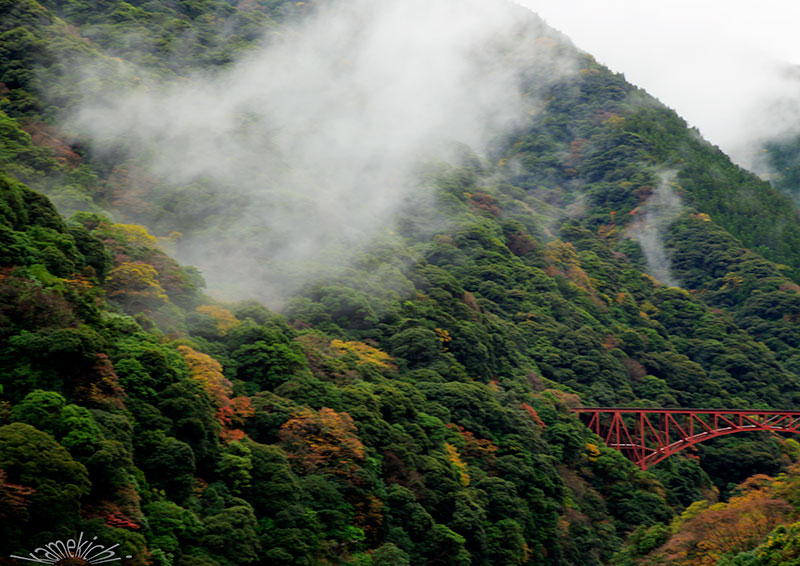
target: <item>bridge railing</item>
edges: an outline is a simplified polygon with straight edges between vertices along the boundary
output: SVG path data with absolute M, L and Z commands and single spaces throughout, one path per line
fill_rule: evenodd
M 751 431 L 764 431 L 800 433 L 800 411 L 703 409 L 699 408 L 662 408 L 581 407 L 572 409 L 607 445 L 622 452 L 643 470 L 673 454 L 703 441 L 732 433 Z

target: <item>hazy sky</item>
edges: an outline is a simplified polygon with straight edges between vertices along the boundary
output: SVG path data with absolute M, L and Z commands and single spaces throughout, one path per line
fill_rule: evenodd
M 796 103 L 779 111 L 772 106 L 776 99 L 790 98 L 800 102 L 800 76 L 787 77 L 784 63 L 800 64 L 800 37 L 796 31 L 800 16 L 800 0 L 516 0 L 535 11 L 552 26 L 568 35 L 578 47 L 594 55 L 597 59 L 676 110 L 708 139 L 741 160 L 747 159 L 741 145 L 769 132 L 789 128 L 796 129 L 800 117 Z

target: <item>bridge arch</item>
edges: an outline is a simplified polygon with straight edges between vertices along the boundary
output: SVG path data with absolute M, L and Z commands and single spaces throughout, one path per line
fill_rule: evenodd
M 800 411 L 781 411 L 763 410 L 751 411 L 716 409 L 661 409 L 594 407 L 572 409 L 607 445 L 620 451 L 644 470 L 678 452 L 707 440 L 734 433 L 760 431 L 800 433 Z

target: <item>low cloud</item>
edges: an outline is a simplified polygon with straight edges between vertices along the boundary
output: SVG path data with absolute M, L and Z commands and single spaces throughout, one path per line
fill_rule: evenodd
M 283 297 L 318 269 L 345 265 L 353 252 L 383 232 L 406 200 L 430 198 L 418 190 L 411 171 L 420 160 L 447 159 L 449 142 L 465 143 L 480 153 L 494 135 L 528 120 L 534 86 L 558 80 L 572 71 L 572 62 L 541 37 L 548 34 L 532 13 L 504 2 L 487 0 L 349 0 L 321 4 L 314 13 L 226 71 L 213 75 L 198 74 L 171 84 L 151 83 L 133 92 L 111 92 L 103 102 L 83 106 L 70 120 L 71 128 L 89 138 L 91 145 L 126 155 L 133 166 L 146 172 L 150 189 L 142 200 L 157 199 L 159 205 L 147 213 L 151 221 L 167 227 L 172 219 L 181 219 L 186 236 L 179 247 L 178 258 L 201 268 L 212 287 L 232 297 L 253 296 L 278 307 Z
M 647 272 L 656 279 L 669 286 L 679 286 L 678 280 L 672 275 L 669 257 L 664 242 L 664 236 L 667 229 L 677 218 L 683 209 L 679 195 L 674 191 L 676 172 L 671 171 L 659 173 L 660 182 L 651 195 L 641 208 L 640 219 L 633 223 L 627 231 L 627 236 L 637 241 L 640 245 L 646 261 Z
M 624 73 L 627 79 L 675 110 L 711 142 L 719 147 L 743 167 L 756 168 L 763 141 L 774 137 L 800 133 L 800 43 L 796 41 L 796 23 L 800 17 L 800 4 L 783 0 L 763 0 L 757 3 L 731 2 L 724 0 L 672 0 L 668 2 L 639 2 L 631 0 L 609 0 L 602 2 L 587 0 L 516 0 L 540 14 L 547 22 L 570 36 L 578 47 L 589 52 L 615 72 Z

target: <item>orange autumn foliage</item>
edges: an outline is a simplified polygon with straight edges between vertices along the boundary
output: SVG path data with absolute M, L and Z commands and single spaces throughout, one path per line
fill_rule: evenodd
M 107 499 L 103 499 L 88 505 L 85 511 L 86 516 L 92 518 L 100 518 L 105 522 L 106 526 L 110 527 L 134 530 L 139 530 L 144 517 L 139 506 L 138 496 L 135 502 L 131 502 L 127 494 L 130 488 L 124 488 L 125 496 L 122 501 L 112 501 Z
M 123 512 L 114 504 L 111 503 L 107 505 L 108 509 L 101 515 L 104 519 L 107 526 L 111 527 L 128 529 L 133 530 L 138 530 L 142 527 L 135 522 Z
M 182 355 L 188 366 L 192 378 L 199 382 L 210 396 L 216 407 L 227 406 L 230 402 L 229 396 L 232 391 L 232 384 L 223 376 L 221 364 L 209 355 L 204 354 L 184 345 L 180 345 L 176 348 Z
M 537 425 L 543 429 L 547 428 L 545 423 L 542 420 L 535 409 L 531 406 L 525 403 L 522 403 L 521 406 L 532 418 Z
M 248 397 L 241 397 L 230 398 L 233 389 L 231 383 L 223 374 L 221 364 L 211 356 L 204 354 L 184 345 L 180 345 L 176 348 L 183 356 L 188 366 L 192 378 L 199 382 L 208 394 L 217 409 L 216 417 L 221 426 L 220 437 L 225 443 L 244 439 L 246 435 L 241 429 L 246 419 L 255 415 L 255 410 Z
M 465 440 L 464 452 L 466 456 L 480 457 L 486 459 L 489 464 L 493 464 L 495 455 L 498 449 L 498 447 L 488 439 L 479 438 L 475 437 L 473 433 L 469 431 L 460 431 Z
M 293 464 L 305 473 L 313 473 L 317 471 L 328 471 L 334 474 L 349 477 L 357 470 L 359 461 L 363 460 L 365 455 L 364 446 L 356 435 L 356 428 L 350 415 L 344 412 L 338 413 L 328 408 L 323 408 L 317 411 L 304 407 L 280 427 L 279 436 L 288 455 Z
M 384 517 L 383 513 L 384 503 L 377 497 L 373 495 L 369 495 L 365 497 L 360 498 L 353 503 L 354 510 L 353 521 L 353 525 L 363 530 L 366 536 L 370 539 L 375 539 L 380 536 L 381 527 L 384 521 Z
M 469 485 L 470 481 L 470 477 L 468 473 L 466 464 L 462 459 L 456 447 L 446 442 L 444 445 L 449 461 L 455 467 L 459 474 L 461 485 L 465 487 Z
M 467 430 L 462 426 L 451 423 L 445 426 L 458 431 L 464 441 L 462 451 L 465 457 L 478 458 L 485 460 L 490 465 L 494 465 L 495 454 L 499 448 L 494 443 L 487 439 L 476 437 L 471 431 Z
M 546 245 L 544 252 L 544 256 L 548 265 L 545 271 L 551 277 L 561 275 L 573 283 L 578 287 L 588 292 L 594 302 L 599 305 L 603 303 L 598 297 L 594 284 L 586 272 L 581 265 L 577 250 L 571 243 L 558 240 L 553 240 Z
M 725 503 L 692 505 L 674 525 L 678 532 L 657 552 L 656 560 L 662 558 L 671 563 L 693 566 L 712 566 L 726 553 L 735 554 L 753 549 L 777 526 L 791 521 L 793 509 L 789 503 L 776 497 L 775 489 L 777 484 L 767 475 L 755 475 L 739 486 L 739 494 Z

